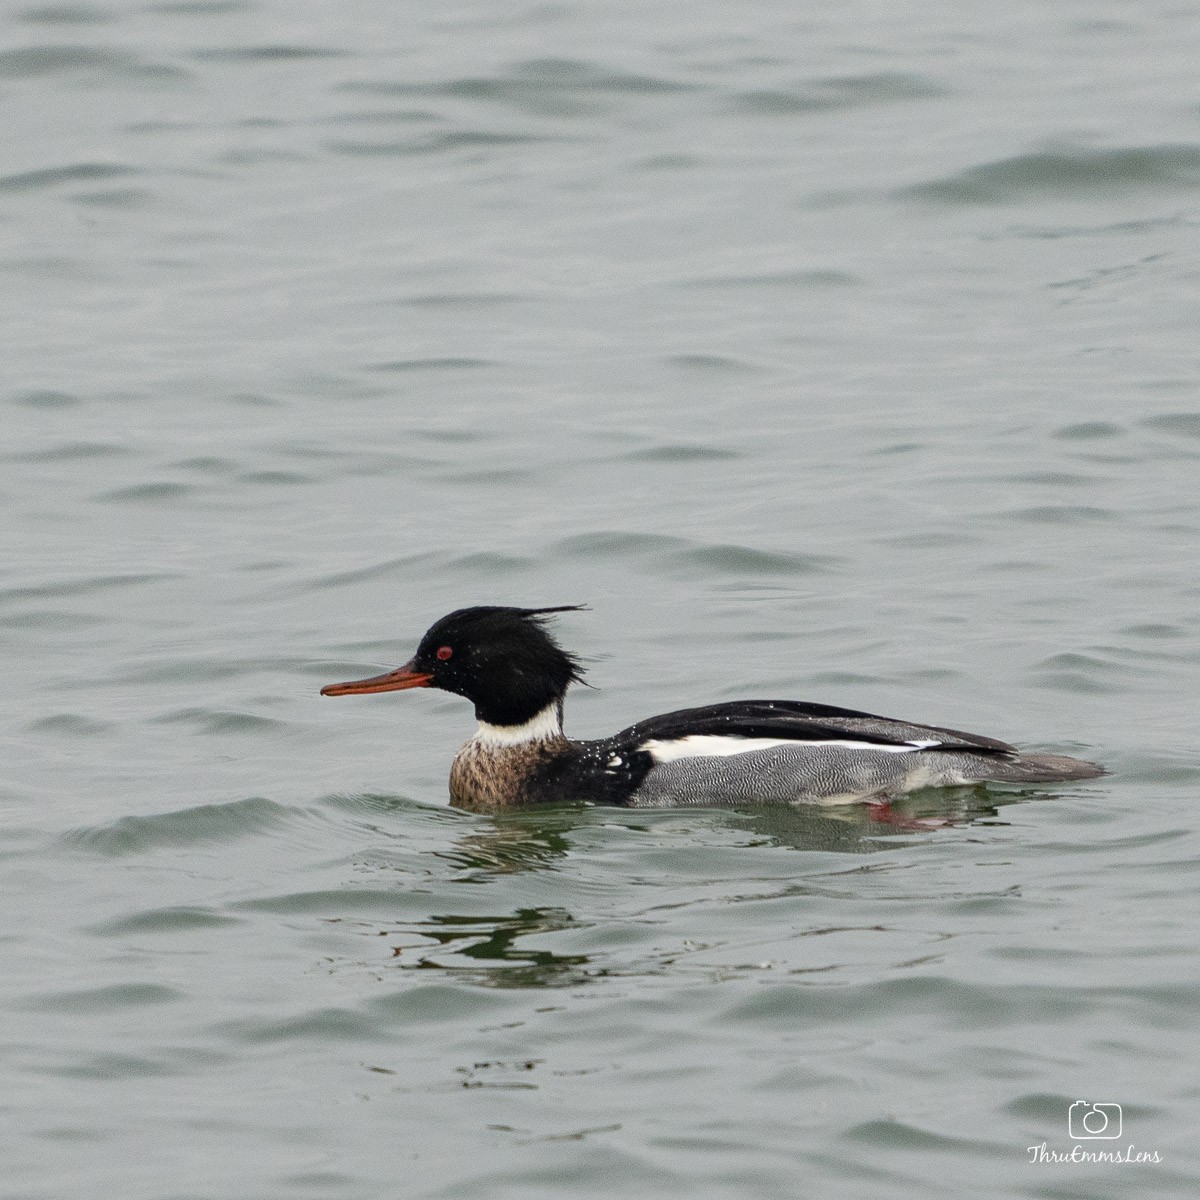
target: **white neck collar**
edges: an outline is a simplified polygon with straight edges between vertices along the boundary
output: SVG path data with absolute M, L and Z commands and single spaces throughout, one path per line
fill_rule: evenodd
M 531 742 L 552 740 L 562 736 L 562 711 L 561 702 L 557 701 L 546 707 L 525 723 L 518 725 L 492 725 L 481 720 L 473 740 L 477 743 L 494 747 L 511 747 Z

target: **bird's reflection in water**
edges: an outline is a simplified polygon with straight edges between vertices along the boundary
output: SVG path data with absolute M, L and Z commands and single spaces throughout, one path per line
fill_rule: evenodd
M 686 808 L 646 810 L 623 808 L 564 807 L 497 813 L 488 818 L 488 827 L 474 829 L 437 855 L 462 870 L 461 882 L 484 882 L 499 875 L 554 868 L 572 848 L 571 833 L 600 824 L 639 830 L 669 828 L 669 823 L 683 817 L 694 832 L 699 817 L 719 828 L 745 830 L 767 842 L 799 850 L 850 853 L 872 853 L 894 846 L 894 835 L 933 835 L 937 830 L 980 823 L 995 824 L 1001 806 L 1030 797 L 1046 797 L 1046 792 L 994 791 L 978 786 L 952 789 L 940 788 L 912 794 L 890 804 L 812 805 L 766 805 L 741 808 Z
M 575 924 L 572 915 L 562 908 L 528 908 L 503 917 L 452 915 L 434 916 L 410 929 L 436 944 L 403 955 L 402 968 L 447 971 L 467 978 L 476 985 L 506 988 L 557 987 L 578 985 L 599 972 L 589 967 L 589 957 L 581 954 L 562 954 L 521 944 L 521 939 L 562 931 Z
M 798 850 L 866 854 L 894 848 L 896 836 L 931 836 L 940 830 L 977 824 L 1003 824 L 997 818 L 1001 806 L 1046 793 L 997 792 L 981 785 L 969 787 L 927 789 L 891 802 L 850 804 L 842 806 L 792 805 L 761 806 L 736 812 L 737 823 L 775 844 Z
M 496 876 L 541 869 L 551 869 L 572 848 L 567 836 L 592 810 L 576 808 L 557 808 L 496 814 L 490 817 L 488 826 L 471 832 L 458 839 L 451 848 L 434 853 L 464 872 L 458 882 L 484 882 Z
M 814 806 L 765 806 L 739 810 L 686 810 L 688 841 L 697 838 L 697 817 L 708 827 L 748 832 L 747 848 L 763 844 L 809 851 L 863 854 L 896 848 L 896 836 L 921 840 L 949 827 L 995 823 L 1000 805 L 1024 799 L 1022 792 L 994 793 L 980 787 L 914 794 L 891 806 L 852 805 L 834 809 Z M 403 970 L 440 970 L 469 980 L 479 986 L 503 988 L 572 987 L 613 972 L 586 954 L 554 952 L 546 947 L 544 936 L 586 929 L 562 907 L 529 907 L 501 915 L 434 915 L 407 928 L 424 939 L 424 945 L 396 947 L 396 965 Z M 524 872 L 555 871 L 573 847 L 572 833 L 604 826 L 640 831 L 669 829 L 668 821 L 685 810 L 647 811 L 566 807 L 492 815 L 483 829 L 477 826 L 438 856 L 457 869 L 455 883 L 483 884 Z

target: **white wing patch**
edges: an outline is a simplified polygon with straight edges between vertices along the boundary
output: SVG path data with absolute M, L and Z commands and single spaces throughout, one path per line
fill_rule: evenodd
M 907 753 L 931 748 L 942 744 L 937 740 L 914 741 L 898 745 L 885 745 L 849 739 L 810 741 L 795 739 L 749 738 L 726 735 L 689 735 L 680 739 L 664 740 L 652 739 L 640 745 L 639 749 L 649 753 L 657 764 L 667 763 L 686 758 L 736 755 L 785 746 L 814 749 L 834 746 L 857 750 L 867 750 L 888 753 Z

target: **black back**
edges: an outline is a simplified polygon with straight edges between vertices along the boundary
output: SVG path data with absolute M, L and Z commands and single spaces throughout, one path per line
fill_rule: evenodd
M 634 748 L 649 740 L 670 740 L 706 735 L 815 741 L 850 740 L 881 745 L 901 745 L 916 740 L 936 740 L 941 750 L 961 750 L 989 754 L 1014 754 L 1014 747 L 995 739 L 946 728 L 922 725 L 824 704 L 796 701 L 741 700 L 676 711 L 649 718 L 628 728 L 609 739 L 612 745 Z

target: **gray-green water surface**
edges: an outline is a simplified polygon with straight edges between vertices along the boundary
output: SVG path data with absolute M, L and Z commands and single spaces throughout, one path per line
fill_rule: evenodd
M 0 619 L 8 701 L 2 748 L 1 1195 L 12 1200 L 331 1200 L 609 1197 L 1194 1197 L 1200 1187 L 1197 1129 L 1200 429 L 1197 381 L 1200 21 L 1180 4 L 637 3 L 95 3 L 8 5 L 0 19 L 2 389 Z M 558 627 L 597 687 L 571 696 L 569 731 L 597 737 L 658 711 L 740 696 L 821 699 L 1102 760 L 1109 778 L 1055 789 L 914 795 L 894 826 L 858 810 L 652 813 L 569 809 L 488 819 L 446 807 L 447 765 L 473 724 L 468 705 L 436 692 L 322 701 L 319 685 L 401 663 L 431 620 L 464 603 L 580 604 Z M 1072 1138 L 1075 1102 L 1122 1106 L 1120 1139 Z M 1045 1161 L 1077 1146 L 1151 1161 Z

